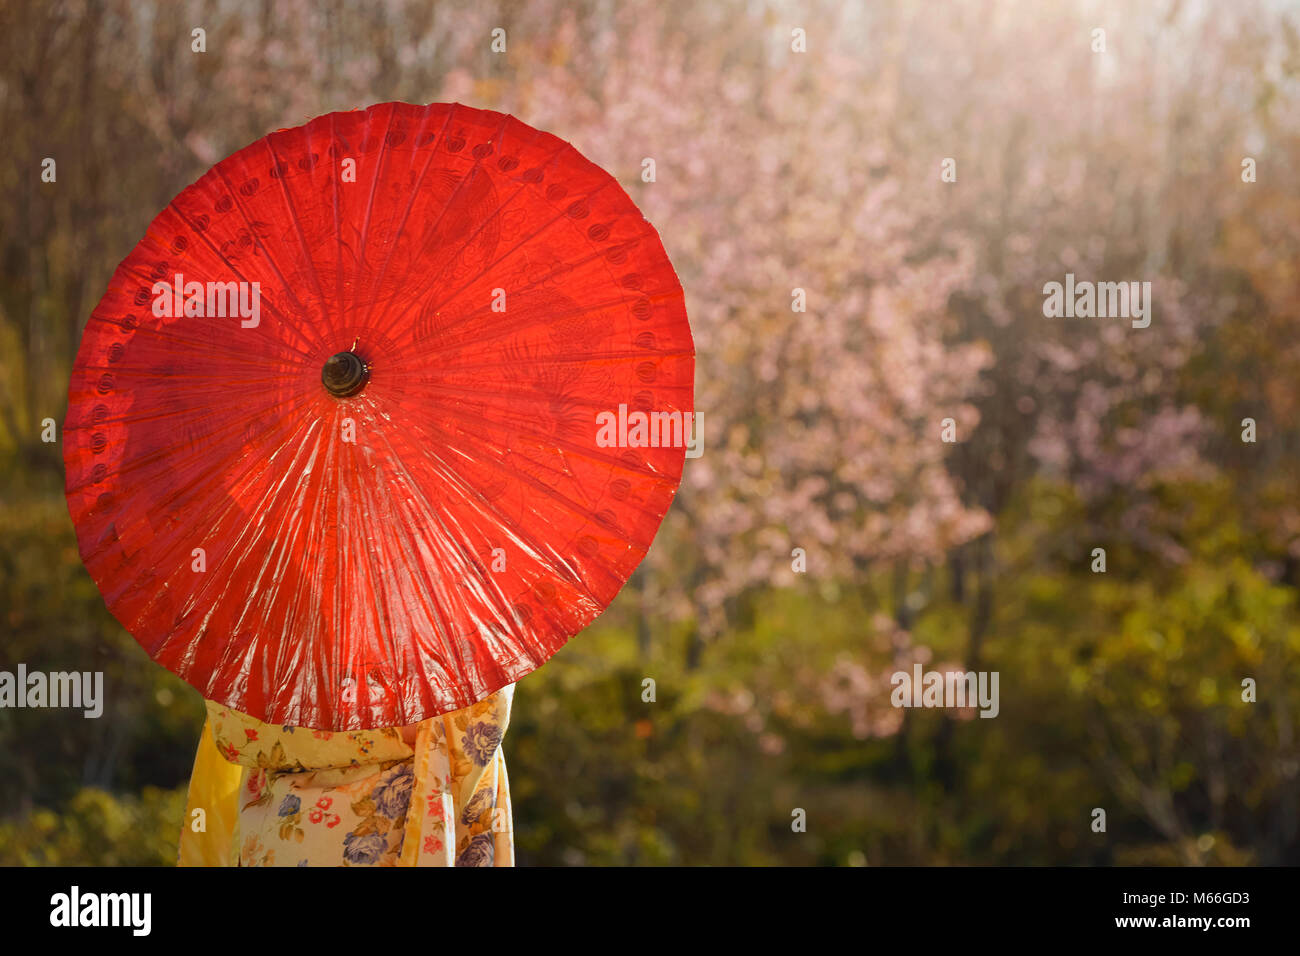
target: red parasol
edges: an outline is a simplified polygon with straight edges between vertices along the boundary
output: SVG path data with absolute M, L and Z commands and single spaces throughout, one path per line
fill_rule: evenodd
M 389 103 L 278 131 L 225 159 L 173 200 L 118 269 L 86 327 L 71 378 L 65 434 L 66 492 L 83 559 L 112 612 L 152 657 L 214 700 L 272 723 L 334 729 L 405 725 L 474 703 L 539 666 L 606 607 L 643 557 L 678 487 L 685 451 L 673 428 L 693 411 L 693 349 L 681 287 L 656 233 L 615 180 L 564 142 L 503 114 L 456 106 Z M 667 439 L 625 420 L 654 411 Z

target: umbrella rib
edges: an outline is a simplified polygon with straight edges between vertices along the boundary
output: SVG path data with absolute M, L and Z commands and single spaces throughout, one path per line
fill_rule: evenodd
M 216 392 L 228 404 L 231 395 L 232 387 L 243 385 L 260 385 L 283 382 L 284 374 L 248 376 L 228 375 L 223 369 L 207 374 L 196 371 L 166 371 L 141 367 L 133 367 L 118 365 L 102 365 L 88 363 L 82 367 L 90 371 L 108 371 L 125 381 L 140 379 L 149 382 L 160 382 L 170 379 L 177 379 L 187 383 L 209 382 L 225 386 Z
M 250 463 L 231 484 L 231 487 L 235 487 L 241 482 L 259 465 L 266 466 L 270 463 L 268 459 L 250 455 Z M 165 511 L 165 506 L 177 500 L 189 488 L 179 488 L 168 497 L 161 500 L 153 510 L 155 514 Z M 304 421 L 298 428 L 288 434 L 288 439 L 308 425 L 310 421 Z M 287 414 L 280 419 L 285 422 L 292 422 L 294 416 Z M 192 454 L 192 458 L 197 459 L 204 453 L 196 449 Z M 161 556 L 166 556 L 171 552 L 164 550 Z M 234 422 L 231 427 L 237 427 L 238 422 Z M 230 505 L 236 504 L 233 497 Z
M 305 456 L 307 466 L 313 465 L 320 455 L 321 437 L 327 429 L 322 428 L 312 437 L 307 437 L 299 444 L 295 458 L 284 470 L 284 481 L 279 485 L 297 496 L 296 507 L 283 507 L 284 516 L 273 538 L 273 547 L 278 545 L 282 555 L 281 566 L 294 552 L 293 546 L 303 534 L 311 534 L 311 510 L 302 506 L 308 490 L 305 479 L 314 472 L 314 468 L 298 466 L 297 462 Z M 315 581 L 307 581 L 303 566 L 299 565 L 293 590 L 286 595 L 285 632 L 303 634 L 304 628 L 297 625 L 300 618 L 298 611 L 305 591 L 309 613 Z M 291 665 L 298 652 L 289 646 L 289 641 L 280 641 L 273 665 L 269 668 L 271 688 L 285 688 L 296 673 L 299 688 L 310 676 L 306 667 L 297 668 L 285 675 L 286 665 Z M 270 600 L 265 602 L 259 635 L 270 635 L 268 617 L 285 579 L 281 578 Z M 291 707 L 297 693 L 289 693 L 288 703 Z M 273 693 L 266 695 L 273 700 L 286 695 Z M 296 486 L 290 483 L 290 475 L 298 475 Z
M 279 175 L 278 180 L 286 209 L 293 224 L 306 262 L 322 306 L 327 302 L 320 281 L 319 273 L 307 243 L 299 215 L 288 186 L 287 178 Z M 280 159 L 269 137 L 265 137 L 264 141 L 271 156 L 274 168 L 279 169 Z M 308 160 L 312 156 L 309 138 L 305 149 Z M 315 172 L 316 164 L 312 162 L 311 173 Z
M 300 312 L 305 311 L 305 307 L 288 281 L 268 246 L 254 228 L 243 202 L 234 197 L 239 190 L 232 188 L 221 163 L 213 168 L 230 191 L 234 205 L 257 244 L 263 251 L 270 266 L 274 271 L 282 288 L 288 296 L 291 302 L 297 306 Z M 312 341 L 294 324 L 292 329 L 310 346 Z M 282 316 L 286 321 L 289 316 Z
M 431 442 L 419 443 L 420 452 L 434 467 L 436 471 L 441 472 L 448 487 L 455 489 L 466 503 L 480 512 L 485 518 L 490 517 L 500 528 L 509 528 L 511 523 L 484 495 L 463 478 L 457 470 L 431 450 Z M 592 597 L 579 573 L 564 561 L 564 571 L 552 564 L 549 569 L 559 577 L 568 579 L 571 583 L 579 586 Z M 549 550 L 529 536 L 526 540 L 533 557 L 541 563 L 547 563 L 542 556 Z M 412 430 L 426 438 L 430 437 L 418 423 L 411 423 Z M 583 512 L 561 497 L 560 500 L 568 506 L 568 510 L 581 516 Z M 509 535 L 523 540 L 526 536 L 516 530 L 509 530 Z
M 139 326 L 132 332 L 125 330 L 123 334 L 145 335 L 160 343 L 174 343 L 190 348 L 228 356 L 234 362 L 232 367 L 268 368 L 283 369 L 285 363 L 283 359 L 270 358 L 260 361 L 250 355 L 246 348 L 221 347 L 217 341 L 194 339 L 177 334 L 172 334 L 166 330 L 181 328 L 182 322 L 175 322 L 170 325 L 153 328 L 143 325 Z M 103 364 L 88 362 L 80 367 L 87 369 L 114 371 L 126 371 L 128 367 L 117 364 Z M 115 328 L 122 328 L 120 324 L 104 318 L 93 320 Z M 221 341 L 237 341 L 238 337 L 225 336 Z M 305 357 L 306 353 L 297 353 Z M 298 351 L 290 347 L 290 351 Z
M 424 285 L 411 290 L 402 297 L 408 301 L 417 299 L 423 295 L 425 291 L 432 290 L 447 267 L 509 202 L 499 204 L 493 215 L 486 218 L 475 231 L 468 236 L 463 244 L 452 253 L 445 257 L 442 267 L 424 280 Z M 460 178 L 444 204 L 436 219 L 428 228 L 431 233 L 437 230 L 455 200 L 469 181 L 475 170 L 482 169 L 481 159 L 475 159 L 468 172 Z M 388 336 L 397 325 L 396 321 L 391 321 L 376 330 L 382 335 Z M 398 316 L 406 315 L 394 308 L 392 312 Z M 501 129 L 505 129 L 503 120 Z M 489 183 L 494 185 L 489 177 Z
M 483 397 L 498 397 L 502 395 L 521 395 L 550 398 L 550 394 L 535 387 L 508 387 L 505 382 L 490 388 L 474 388 L 459 384 L 450 384 L 438 382 L 422 382 L 416 385 L 397 384 L 393 388 L 408 394 L 426 392 L 449 396 L 475 399 Z M 565 397 L 566 404 L 587 409 L 610 410 L 608 400 L 600 401 Z M 662 384 L 656 383 L 656 389 L 692 389 L 691 384 L 681 383 Z M 499 364 L 495 366 L 475 366 L 470 369 L 500 368 Z M 693 352 L 673 353 L 679 357 L 690 357 Z M 538 365 L 549 365 L 553 363 L 539 361 Z M 456 371 L 464 370 L 458 367 Z
M 525 542 L 532 557 L 541 566 L 547 569 L 556 577 L 567 580 L 585 594 L 597 606 L 604 605 L 590 589 L 581 575 L 560 558 L 563 567 L 555 565 L 547 554 L 554 553 L 518 528 L 510 528 L 510 522 L 481 494 L 431 450 L 427 443 L 418 444 L 420 454 L 441 474 L 447 487 L 455 489 L 470 508 L 487 522 L 505 531 L 508 536 Z M 436 518 L 432 508 L 419 484 L 412 480 L 411 485 L 424 506 L 425 511 Z M 403 472 L 409 476 L 409 470 L 389 442 L 394 459 L 402 468 Z M 481 620 L 464 602 L 465 598 L 460 598 L 462 609 L 466 611 L 470 620 Z M 461 662 L 463 674 L 467 666 L 457 647 L 453 645 L 457 660 Z M 516 659 L 526 655 L 526 646 L 520 641 L 519 646 L 525 653 L 516 653 Z M 498 588 L 498 593 L 507 603 L 511 598 Z M 477 673 L 477 666 L 471 663 L 470 667 Z M 465 566 L 466 578 L 470 577 Z M 438 524 L 446 524 L 440 518 Z
M 540 317 L 526 323 L 513 325 L 509 323 L 510 313 L 495 313 L 502 316 L 493 332 L 486 334 L 476 334 L 473 341 L 474 346 L 483 346 L 532 328 L 547 327 L 558 318 L 569 318 L 600 313 L 627 304 L 627 298 L 619 298 L 557 314 Z M 480 314 L 492 318 L 489 305 L 477 308 L 460 319 L 440 328 L 442 333 L 471 321 Z M 409 351 L 410 357 L 424 357 L 439 353 L 446 348 L 445 344 L 434 342 L 432 348 L 420 349 L 417 342 Z M 683 296 L 680 288 L 644 297 L 651 300 L 671 301 Z M 540 288 L 557 273 L 553 273 L 531 285 L 512 291 L 515 296 Z M 646 331 L 653 331 L 656 326 L 646 323 Z M 644 350 L 652 354 L 664 354 L 653 350 Z M 492 354 L 485 350 L 483 354 Z
M 112 425 L 131 425 L 164 420 L 178 414 L 192 410 L 188 409 L 182 410 L 176 410 L 152 414 L 126 415 L 108 418 L 97 424 L 69 425 L 66 430 L 68 433 L 79 431 L 90 431 Z M 238 425 L 239 421 L 232 421 L 231 426 Z M 206 414 L 213 414 L 209 410 Z M 222 404 L 228 405 L 230 403 L 226 402 Z M 228 394 L 224 398 L 228 399 Z
M 194 603 L 206 594 L 211 584 L 222 577 L 217 571 L 221 570 L 239 550 L 239 545 L 250 531 L 256 532 L 256 526 L 251 522 L 245 521 L 237 533 L 233 543 L 218 563 L 206 573 L 200 587 L 189 595 Z M 233 509 L 245 514 L 234 494 L 226 495 L 227 504 L 215 518 L 198 519 L 209 529 L 201 541 L 206 541 L 208 536 Z M 188 542 L 178 536 L 170 545 L 165 545 L 154 562 L 155 566 L 170 562 L 177 571 L 185 562 L 169 560 L 179 544 L 182 548 Z M 254 458 L 249 465 L 230 485 L 231 489 L 239 487 L 254 470 L 260 466 L 264 472 L 270 465 L 268 459 Z M 157 646 L 155 653 L 159 653 L 168 646 L 176 635 L 169 632 Z M 147 613 L 161 594 L 160 590 L 142 609 L 137 621 Z M 274 489 L 273 485 L 257 503 L 254 511 L 263 508 Z M 312 423 L 305 417 L 289 437 L 307 427 Z M 208 497 L 217 494 L 224 494 L 224 489 L 215 485 L 208 489 Z M 184 489 L 165 500 L 171 502 Z M 284 421 L 292 421 L 292 416 L 285 416 Z
M 509 197 L 498 203 L 497 208 L 479 224 L 478 228 L 468 235 L 459 247 L 444 256 L 442 266 L 425 281 L 422 286 L 411 291 L 407 301 L 418 301 L 427 292 L 435 289 L 439 280 L 450 265 L 490 223 L 497 219 L 518 197 L 526 192 L 528 185 L 522 182 Z M 404 312 L 394 310 L 387 324 L 380 329 L 387 335 L 411 310 Z M 481 270 L 446 301 L 450 301 L 457 294 L 487 274 L 488 270 L 502 260 L 498 259 Z M 434 227 L 438 226 L 454 198 L 469 179 L 470 174 L 466 174 L 458 184 Z M 546 167 L 553 166 L 568 147 L 566 143 L 547 159 Z M 476 160 L 469 173 L 481 167 L 481 160 Z M 549 222 L 538 233 L 549 227 Z
M 335 224 L 335 243 L 336 259 L 335 282 L 335 307 L 341 315 L 344 305 L 342 294 L 343 280 L 343 242 L 340 187 L 341 189 L 341 177 L 336 170 L 331 177 L 333 184 L 333 208 Z M 329 113 L 329 125 L 330 147 L 327 153 L 331 152 L 338 141 L 336 119 L 337 113 Z M 329 321 L 331 336 L 336 330 L 336 324 L 331 313 Z
M 637 359 L 649 360 L 653 358 L 679 358 L 694 357 L 694 349 L 646 350 L 624 350 L 620 351 L 549 355 L 533 359 L 531 364 L 538 367 L 544 367 L 573 364 L 592 365 L 603 363 L 622 363 Z M 459 372 L 501 369 L 504 363 L 499 361 L 472 365 L 448 364 L 442 370 Z M 689 387 L 667 383 L 662 384 L 655 382 L 655 388 L 666 388 Z
M 240 270 L 235 267 L 233 263 L 222 254 L 211 239 L 207 235 L 206 230 L 198 230 L 183 212 L 177 207 L 174 200 L 172 205 L 178 215 L 187 225 L 193 234 L 197 236 L 225 266 L 229 273 L 235 276 L 242 282 L 248 281 Z M 271 303 L 269 307 L 270 312 L 281 320 L 281 325 L 296 333 L 303 344 L 309 346 L 310 342 L 301 333 L 297 328 L 286 321 L 286 317 L 275 304 Z M 308 356 L 308 352 L 297 348 L 281 340 L 276 344 L 295 352 L 304 358 Z M 224 182 L 224 178 L 218 172 L 218 176 Z
M 389 251 L 375 283 L 376 298 L 385 278 L 414 205 L 415 200 L 436 155 L 436 149 L 428 149 L 428 155 L 415 185 L 410 191 L 410 196 L 398 227 L 391 240 Z M 450 124 L 455 107 L 447 112 L 435 141 L 443 135 Z M 377 303 L 372 302 L 367 312 L 364 325 L 369 326 Z M 431 113 L 430 108 L 426 107 L 418 130 L 423 131 Z
M 374 599 L 351 603 L 354 609 L 358 602 L 364 606 L 374 628 L 374 639 L 386 645 L 389 661 L 400 661 L 394 641 L 391 614 L 385 603 L 386 589 L 377 586 L 382 579 L 382 572 L 376 567 L 374 549 L 370 546 L 378 542 L 382 547 L 383 535 L 365 533 L 365 528 L 345 528 L 340 522 L 337 541 L 340 562 L 345 552 L 355 559 L 359 550 L 363 555 L 362 559 L 351 564 L 352 573 L 345 580 L 340 574 L 340 581 L 343 586 Z M 355 516 L 359 511 L 363 520 L 380 513 L 373 498 L 371 485 L 378 486 L 383 482 L 366 482 L 361 480 L 358 469 L 343 466 L 338 472 L 342 477 L 341 492 L 345 486 L 351 486 L 350 500 L 355 503 L 351 513 Z M 382 702 L 372 700 L 365 673 L 352 674 L 356 681 L 356 703 L 359 711 L 364 697 L 367 712 L 363 718 L 369 723 L 370 714 L 377 705 L 382 707 Z M 365 579 L 364 587 L 354 588 L 350 587 L 363 575 Z M 339 493 L 338 500 L 342 504 L 345 496 Z M 354 642 L 351 647 L 355 653 L 358 649 Z M 363 657 L 361 664 L 368 663 Z
M 214 437 L 228 430 L 232 433 L 247 422 L 232 417 L 228 423 L 217 428 L 203 436 L 203 442 L 186 440 L 186 444 L 192 445 L 190 457 L 180 459 L 171 470 L 181 471 L 193 460 L 209 457 Z M 123 459 L 117 470 L 118 476 L 124 476 L 129 472 L 137 470 L 159 459 L 167 457 L 175 446 L 164 447 L 147 455 L 136 456 L 130 459 Z M 141 424 L 149 422 L 162 422 L 170 418 L 187 413 L 188 410 L 177 410 L 153 415 L 116 420 L 124 425 L 128 424 Z M 78 485 L 69 486 L 72 491 L 80 491 L 94 483 L 91 479 Z M 163 502 L 171 502 L 185 489 L 181 488 Z M 288 421 L 287 416 L 282 416 L 280 421 Z M 208 445 L 206 449 L 201 445 Z
M 395 535 L 395 542 L 413 578 L 422 578 L 423 589 L 429 600 L 429 608 L 441 624 L 440 632 L 430 636 L 428 644 L 418 643 L 414 649 L 414 665 L 423 677 L 428 677 L 423 668 L 422 652 L 440 661 L 445 672 L 450 661 L 455 660 L 457 665 L 456 678 L 467 678 L 474 664 L 465 660 L 456 643 L 456 629 L 438 599 L 440 590 L 449 601 L 454 591 L 443 591 L 430 575 L 428 567 L 416 558 L 406 539 L 400 535 Z M 411 498 L 418 500 L 425 524 L 439 526 L 447 539 L 452 537 L 446 530 L 444 521 L 428 500 L 420 483 L 416 481 L 381 427 L 373 431 L 389 450 L 391 465 L 402 473 L 412 493 Z M 412 503 L 410 498 L 405 504 L 390 499 L 393 510 L 401 511 Z M 408 655 L 397 655 L 397 648 L 392 646 L 393 660 L 406 660 Z M 462 566 L 462 572 L 468 572 L 468 567 Z M 421 641 L 421 636 L 417 634 L 416 641 Z M 448 553 L 454 553 L 456 549 L 449 549 Z
M 566 218 L 565 213 L 559 212 L 553 219 L 549 220 L 532 233 L 526 236 L 492 262 L 483 267 L 475 276 L 437 303 L 430 303 L 422 308 L 440 311 L 498 266 L 514 255 L 523 247 L 548 231 Z M 515 197 L 524 192 L 527 187 L 521 187 L 507 202 L 502 204 L 495 213 L 484 221 L 484 225 L 501 212 Z M 595 195 L 616 181 L 611 178 L 603 182 L 594 190 L 587 194 L 587 199 Z M 411 312 L 414 308 L 409 308 L 404 312 L 396 312 L 389 324 L 389 328 L 393 327 L 397 321 Z M 550 276 L 573 270 L 572 265 L 567 265 L 554 272 Z M 458 323 L 452 323 L 447 329 L 454 327 Z M 589 260 L 580 260 L 579 266 Z M 535 283 L 527 288 L 534 287 L 539 283 Z M 443 274 L 441 269 L 437 275 Z
M 338 464 L 341 457 L 339 447 L 341 441 L 337 428 L 331 428 L 329 439 L 330 462 L 331 467 L 327 474 L 333 490 L 334 520 L 335 579 L 333 583 L 330 612 L 327 623 L 332 634 L 326 634 L 326 640 L 345 631 L 343 599 L 345 589 L 345 572 L 348 568 L 342 533 L 342 502 L 340 470 Z M 323 667 L 328 677 L 337 682 L 340 689 L 347 675 L 341 672 L 332 675 Z M 356 647 L 352 644 L 347 649 L 354 659 L 336 662 L 351 667 L 355 661 Z M 329 664 L 330 654 L 327 645 L 322 647 L 321 654 L 325 665 Z
M 391 131 L 393 117 L 397 110 L 389 103 L 388 120 L 376 165 L 375 171 L 371 179 L 371 187 L 367 200 L 360 235 L 360 241 L 357 256 L 357 267 L 358 275 L 366 271 L 365 261 L 369 232 L 375 197 L 382 175 L 385 161 L 389 152 L 388 138 Z M 372 124 L 376 110 L 370 109 L 366 114 L 363 142 L 369 139 Z
M 562 453 L 566 451 L 576 456 L 600 463 L 617 467 L 624 471 L 645 477 L 662 478 L 661 474 L 652 471 L 648 472 L 630 466 L 623 461 L 621 456 L 610 454 L 601 454 L 591 449 L 557 437 L 519 423 L 496 423 L 516 434 L 535 437 L 543 447 L 553 446 Z M 494 421 L 483 415 L 461 412 L 451 406 L 443 406 L 444 412 L 461 420 L 473 423 L 485 421 L 490 423 Z M 471 441 L 475 441 L 486 444 L 482 437 L 472 432 L 464 432 L 463 436 Z M 527 416 L 521 416 L 525 421 L 529 420 Z
M 338 668 L 345 664 L 344 659 L 332 660 L 329 653 L 330 621 L 334 622 L 334 632 L 338 630 L 339 615 L 335 606 L 327 617 L 325 603 L 321 597 L 327 591 L 325 579 L 326 562 L 321 558 L 313 563 L 310 579 L 306 581 L 308 594 L 316 596 L 321 626 L 318 633 L 326 634 L 326 641 L 312 641 L 305 653 L 309 655 L 311 665 L 300 668 L 296 674 L 296 686 L 303 694 L 303 699 L 321 699 L 310 695 L 320 690 L 329 701 L 338 699 L 336 680 L 340 680 Z M 337 540 L 338 519 L 337 454 L 339 429 L 331 425 L 322 428 L 316 440 L 313 459 L 323 458 L 323 466 L 313 471 L 319 477 L 314 498 L 319 507 L 309 509 L 307 534 L 315 541 L 309 543 L 312 555 L 321 556 L 326 554 L 325 544 L 330 523 L 326 511 L 329 500 L 333 500 L 336 506 L 334 525 Z M 343 569 L 336 549 L 335 576 L 331 593 L 336 601 L 341 590 L 337 585 Z M 318 705 L 314 721 L 319 722 L 325 717 L 325 711 Z M 296 698 L 290 694 L 290 704 Z M 301 716 L 301 706 L 295 711 Z
M 567 275 L 592 262 L 603 259 L 604 253 L 592 243 L 593 252 L 575 262 L 563 263 L 556 269 L 522 287 L 510 291 L 516 295 L 541 289 L 560 276 Z M 488 338 L 475 340 L 475 344 L 497 340 L 515 330 L 544 324 L 540 321 L 517 327 L 508 325 L 508 313 L 502 313 L 503 319 L 499 328 Z M 674 288 L 650 294 L 636 291 L 632 298 L 644 298 L 653 301 L 685 295 L 679 281 Z M 490 308 L 490 303 L 485 306 L 480 306 L 440 329 L 443 333 L 473 320 L 479 314 Z M 627 296 L 607 301 L 605 306 L 594 306 L 563 313 L 561 317 L 583 315 L 595 309 L 610 308 L 627 303 Z M 521 243 L 530 242 L 564 217 L 562 215 L 545 224 Z M 436 307 L 444 308 L 467 288 L 469 283 Z M 488 269 L 507 259 L 517 251 L 518 247 L 507 252 Z
M 456 488 L 467 502 L 491 511 L 498 525 L 504 528 L 509 526 L 509 522 L 487 498 L 471 486 L 455 469 L 445 462 L 431 450 L 430 442 L 420 444 L 421 451 L 445 476 L 451 486 Z M 592 515 L 550 486 L 521 471 L 506 473 L 524 480 L 564 506 L 570 513 L 585 519 L 590 519 Z M 572 583 L 578 584 L 591 599 L 600 603 L 577 571 L 564 562 Z M 548 550 L 529 537 L 529 547 L 540 562 L 546 564 L 539 556 Z M 612 529 L 626 544 L 637 546 L 623 532 Z M 505 470 L 502 464 L 490 456 L 485 456 L 485 462 Z M 418 434 L 424 432 L 419 423 L 412 422 L 409 427 Z M 618 574 L 599 562 L 603 570 L 618 580 Z M 548 565 L 557 576 L 564 577 L 554 565 Z M 511 531 L 512 535 L 517 538 L 524 537 L 519 531 Z M 473 498 L 467 493 L 466 488 L 474 492 Z
M 201 605 L 209 590 L 209 583 L 223 580 L 223 590 L 236 575 L 219 573 L 232 561 L 242 560 L 248 553 L 256 553 L 252 547 L 262 534 L 265 526 L 249 521 L 244 521 L 231 546 L 218 564 L 209 570 L 201 587 L 191 595 L 191 603 Z M 239 659 L 237 641 L 224 641 L 222 654 L 213 670 L 213 677 L 225 673 L 232 663 Z M 283 480 L 272 482 L 262 496 L 254 512 L 264 512 L 269 501 L 288 485 L 287 472 Z M 262 631 L 253 632 L 251 644 L 242 649 L 245 660 L 266 641 L 266 634 Z M 239 605 L 235 626 L 236 633 L 242 630 L 243 623 L 248 614 L 248 604 Z M 238 506 L 237 499 L 231 495 L 228 506 L 220 512 L 223 520 L 233 509 L 246 516 L 244 510 Z M 257 569 L 258 580 L 263 575 L 270 559 L 268 552 Z M 209 602 L 208 606 L 213 609 L 217 606 L 220 594 Z M 158 652 L 169 643 L 174 635 L 168 635 Z M 304 420 L 298 430 L 309 427 L 312 422 Z M 220 526 L 218 522 L 211 525 L 214 529 Z

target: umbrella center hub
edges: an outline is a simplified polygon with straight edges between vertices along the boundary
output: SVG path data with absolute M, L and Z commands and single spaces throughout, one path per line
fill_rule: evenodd
M 351 351 L 337 353 L 329 358 L 323 366 L 321 379 L 326 391 L 337 397 L 346 397 L 357 393 L 364 387 L 369 375 L 369 367 L 361 358 Z

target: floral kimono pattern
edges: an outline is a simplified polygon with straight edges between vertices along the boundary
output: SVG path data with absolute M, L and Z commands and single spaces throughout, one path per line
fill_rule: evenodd
M 513 838 L 508 783 L 501 743 L 508 725 L 514 685 L 509 685 L 477 704 L 406 728 L 332 732 L 265 724 L 252 717 L 211 701 L 196 760 L 180 842 L 179 865 L 305 866 L 513 866 Z

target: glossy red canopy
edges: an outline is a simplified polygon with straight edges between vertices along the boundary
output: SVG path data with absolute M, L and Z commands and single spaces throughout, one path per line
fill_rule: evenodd
M 111 610 L 150 655 L 212 699 L 272 723 L 334 729 L 404 725 L 471 704 L 535 669 L 606 607 L 642 559 L 675 493 L 683 465 L 683 447 L 607 447 L 598 438 L 596 414 L 619 409 L 692 412 L 694 350 L 680 285 L 656 232 L 614 179 L 562 141 L 503 114 L 444 104 L 422 107 L 392 102 L 278 131 L 225 159 L 174 199 L 118 268 L 86 327 L 71 379 L 65 433 L 66 492 L 83 559 Z M 360 391 L 340 398 L 323 387 L 322 369 L 331 356 L 350 351 L 370 367 Z M 218 317 L 230 288 L 209 283 L 241 283 L 247 310 Z

